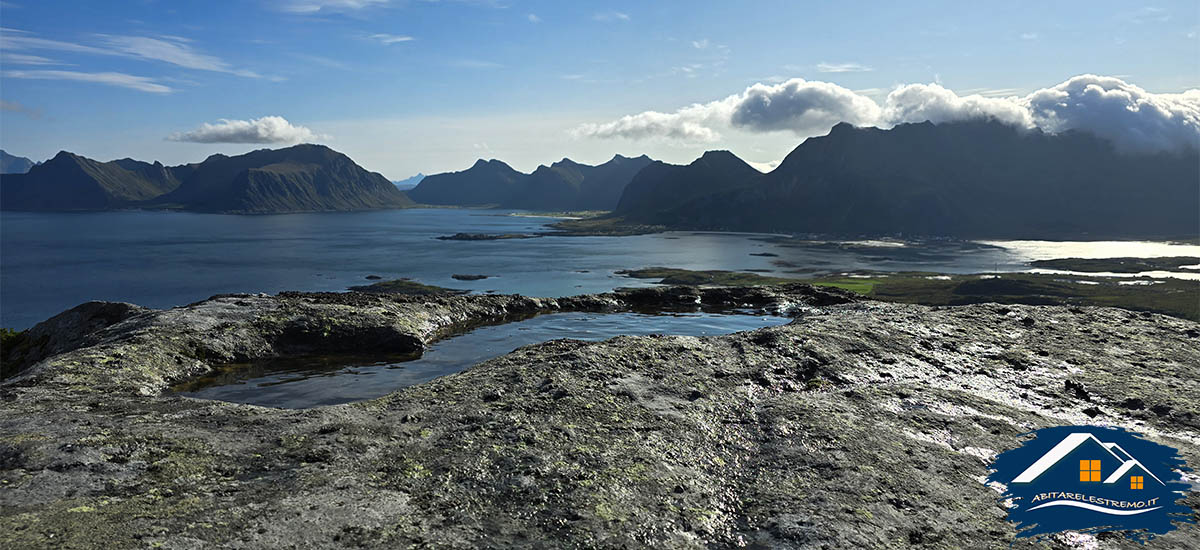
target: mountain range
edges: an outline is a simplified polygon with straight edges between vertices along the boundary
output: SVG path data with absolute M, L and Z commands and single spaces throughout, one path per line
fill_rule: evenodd
M 30 159 L 24 157 L 20 157 L 12 155 L 3 150 L 0 150 L 0 174 L 19 174 L 28 172 L 36 163 Z
M 578 163 L 565 158 L 548 166 L 542 165 L 530 174 L 521 173 L 500 160 L 479 160 L 470 168 L 463 171 L 426 176 L 408 195 L 419 203 L 438 205 L 476 206 L 486 205 L 533 210 L 611 210 L 616 206 L 625 187 L 635 175 L 653 161 L 645 155 L 633 158 L 616 155 L 609 161 L 595 166 Z
M 728 152 L 710 152 L 688 166 L 655 164 L 635 176 L 612 215 L 633 222 L 683 229 L 809 233 L 840 235 L 879 234 L 933 235 L 973 238 L 1091 238 L 1196 235 L 1200 229 L 1200 158 L 1198 151 L 1142 153 L 1119 151 L 1108 141 L 1086 132 L 1043 133 L 1037 130 L 1025 130 L 992 121 L 904 124 L 888 130 L 838 124 L 826 136 L 806 139 L 774 171 L 760 175 Z
M 165 208 L 207 212 L 240 213 L 270 213 L 361 210 L 410 206 L 413 202 L 382 175 L 366 171 L 348 157 L 325 146 L 305 144 L 276 150 L 263 149 L 237 156 L 213 155 L 199 163 L 171 166 L 128 159 L 100 162 L 64 151 L 23 174 L 5 174 L 0 181 L 0 208 L 7 210 L 61 211 L 130 208 Z
M 275 150 L 264 149 L 237 156 L 214 155 L 199 163 L 171 166 L 128 159 L 100 162 L 64 151 L 42 164 L 5 155 L 6 169 L 29 168 L 26 174 L 4 174 L 0 180 L 0 208 L 7 210 L 101 210 L 121 208 L 157 208 L 230 213 L 269 213 L 354 210 L 406 207 L 416 204 L 475 206 L 483 205 L 536 210 L 611 210 L 611 222 L 676 229 L 867 235 L 918 235 L 969 238 L 1052 238 L 1075 239 L 1194 236 L 1200 229 L 1200 152 L 1130 152 L 1116 149 L 1112 143 L 1091 133 L 1072 131 L 1055 134 L 1017 128 L 994 121 L 902 124 L 891 129 L 862 128 L 840 123 L 825 136 L 805 139 L 771 172 L 763 174 L 728 151 L 710 151 L 686 166 L 620 156 L 594 167 L 565 159 L 525 174 L 498 160 L 480 160 L 467 170 L 424 177 L 407 194 L 380 174 L 368 172 L 341 153 L 320 145 L 301 145 Z

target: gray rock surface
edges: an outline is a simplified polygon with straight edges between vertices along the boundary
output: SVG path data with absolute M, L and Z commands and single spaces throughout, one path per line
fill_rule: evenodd
M 56 344 L 24 357 L 0 391 L 0 548 L 654 547 L 661 548 L 1136 548 L 1120 536 L 1062 536 L 1046 542 L 1017 541 L 996 490 L 983 484 L 991 456 L 1020 444 L 1020 434 L 1040 427 L 1072 423 L 1109 423 L 1128 427 L 1177 448 L 1194 467 L 1200 459 L 1200 325 L 1180 319 L 1107 308 L 979 305 L 943 308 L 855 301 L 841 292 L 798 285 L 771 289 L 656 288 L 560 299 L 489 296 L 430 297 L 341 294 L 230 295 L 167 311 L 88 303 L 40 326 Z M 602 342 L 559 340 L 522 348 L 461 372 L 366 402 L 298 411 L 182 398 L 164 392 L 171 385 L 224 363 L 302 353 L 413 351 L 461 327 L 539 312 L 679 309 L 698 306 L 749 306 L 797 316 L 790 325 L 715 337 L 619 337 Z M 1153 541 L 1149 547 L 1200 548 L 1200 529 L 1190 525 Z

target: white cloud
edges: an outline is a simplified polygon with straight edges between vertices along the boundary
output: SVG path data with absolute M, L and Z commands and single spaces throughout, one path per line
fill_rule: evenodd
M 1165 150 L 1180 148 L 1185 145 L 1200 146 L 1200 89 L 1192 89 L 1180 94 L 1155 94 L 1117 78 L 1088 74 L 1074 77 L 1056 86 L 1036 91 L 1023 99 L 1037 126 L 1051 132 L 1056 132 L 1073 129 L 1086 130 L 1111 140 L 1124 147 L 1136 149 Z
M 708 38 L 700 40 L 691 42 L 692 46 L 697 49 L 707 49 L 710 44 Z
M 611 122 L 599 124 L 584 124 L 571 131 L 577 137 L 643 139 L 657 137 L 684 142 L 713 142 L 719 139 L 721 135 L 711 127 L 717 125 L 722 118 L 728 119 L 729 113 L 729 105 L 736 95 L 726 100 L 703 104 L 696 104 L 672 113 L 649 111 L 633 115 L 628 115 Z
M 1135 24 L 1160 23 L 1165 23 L 1171 19 L 1171 14 L 1163 8 L 1149 6 L 1145 6 L 1136 10 L 1123 13 L 1117 17 Z
M 770 131 L 787 130 L 806 135 L 829 128 L 842 121 L 860 125 L 872 124 L 879 118 L 880 112 L 879 106 L 869 98 L 832 83 L 792 79 L 772 86 L 757 84 L 744 91 L 733 112 L 730 121 L 733 126 L 758 131 Z
M 310 141 L 321 138 L 305 127 L 294 125 L 281 116 L 265 116 L 257 119 L 247 120 L 236 120 L 220 119 L 216 124 L 204 123 L 193 131 L 175 133 L 166 138 L 170 141 L 205 143 L 279 144 L 292 144 Z
M 198 70 L 221 72 L 256 78 L 261 76 L 251 71 L 234 69 L 227 63 L 216 57 L 198 52 L 189 45 L 186 40 L 173 37 L 164 37 L 165 39 L 135 36 L 97 35 L 105 44 L 117 52 L 131 57 L 164 62 L 186 68 Z
M 33 55 L 19 54 L 7 52 L 0 52 L 0 63 L 10 65 L 62 65 L 51 59 L 40 56 Z
M 1012 99 L 992 98 L 976 95 L 961 96 L 937 84 L 909 84 L 897 88 L 890 93 L 885 101 L 882 116 L 876 124 L 891 126 L 901 123 L 930 121 L 935 123 L 973 119 L 993 118 L 1005 123 L 1026 128 L 1034 126 L 1029 111 Z
M 10 51 L 17 50 L 46 50 L 103 55 L 116 55 L 116 52 L 100 48 L 68 42 L 39 38 L 32 35 L 26 31 L 5 28 L 0 35 L 0 50 Z
M 96 46 L 39 38 L 24 31 L 5 29 L 6 33 L 0 36 L 0 49 L 7 51 L 44 50 L 122 57 L 163 62 L 190 69 L 228 73 L 246 77 L 260 77 L 257 73 L 232 67 L 221 59 L 198 51 L 191 46 L 188 39 L 168 36 L 156 37 L 110 35 L 98 34 L 94 36 L 103 44 Z
M 601 12 L 593 15 L 594 20 L 603 22 L 622 21 L 629 21 L 630 17 L 628 14 L 620 12 Z
M 1037 33 L 1028 32 L 1030 33 L 1024 33 L 1019 36 L 1023 40 L 1035 40 L 1039 37 Z
M 415 39 L 412 36 L 387 34 L 383 33 L 379 33 L 368 36 L 371 39 L 386 45 L 411 41 Z
M 373 6 L 387 4 L 389 0 L 286 0 L 280 7 L 285 11 L 298 14 L 312 14 L 331 11 L 354 11 Z
M 537 15 L 532 13 L 528 13 L 527 16 L 528 21 L 532 23 L 540 23 L 544 20 Z
M 502 64 L 485 60 L 465 59 L 452 62 L 452 66 L 474 69 L 493 69 L 506 67 Z
M 30 108 L 20 103 L 12 101 L 0 100 L 0 111 L 19 113 L 24 114 L 35 119 L 40 118 L 41 114 L 41 110 Z
M 796 79 L 773 85 L 755 84 L 739 94 L 708 103 L 692 105 L 670 113 L 651 111 L 622 117 L 611 122 L 582 124 L 571 131 L 577 137 L 642 139 L 655 138 L 689 142 L 711 142 L 719 139 L 721 130 L 737 130 L 753 133 L 788 131 L 802 137 L 822 135 L 839 122 L 888 128 L 901 123 L 931 121 L 935 123 L 977 119 L 992 119 L 1021 128 L 1037 128 L 1052 134 L 1074 129 L 1088 131 L 1110 140 L 1124 150 L 1170 150 L 1188 146 L 1200 147 L 1200 88 L 1177 94 L 1154 94 L 1114 77 L 1080 75 L 1051 88 L 1041 89 L 1020 98 L 1010 89 L 980 90 L 985 93 L 961 95 L 936 83 L 902 85 L 892 90 L 880 104 L 862 91 L 853 91 L 831 83 Z
M 760 172 L 767 173 L 775 169 L 782 162 L 777 160 L 766 162 L 756 162 L 747 160 L 745 162 Z
M 695 104 L 671 113 L 649 111 L 601 124 L 584 124 L 572 132 L 579 137 L 643 139 L 653 137 L 689 142 L 713 142 L 720 138 L 719 128 L 739 128 L 754 132 L 789 130 L 806 135 L 814 135 L 841 121 L 849 121 L 859 124 L 871 124 L 879 118 L 880 108 L 870 99 L 845 88 L 826 82 L 811 82 L 800 79 L 792 79 L 776 85 L 755 84 L 742 93 L 705 104 Z
M 828 63 L 822 62 L 817 65 L 818 72 L 831 73 L 860 72 L 869 72 L 875 69 L 858 63 Z
M 4 71 L 3 76 L 11 78 L 50 80 L 60 80 L 89 82 L 127 88 L 150 93 L 168 93 L 173 91 L 170 87 L 160 84 L 152 78 L 113 72 L 92 73 L 56 70 L 15 70 L 13 71 Z

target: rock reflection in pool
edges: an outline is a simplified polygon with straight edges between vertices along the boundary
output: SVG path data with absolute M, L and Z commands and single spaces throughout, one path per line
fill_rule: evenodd
M 480 328 L 437 342 L 422 354 L 391 358 L 316 357 L 294 358 L 223 367 L 212 375 L 182 384 L 175 388 L 178 394 L 192 397 L 283 408 L 306 408 L 359 401 L 382 396 L 402 387 L 422 383 L 437 377 L 457 372 L 485 360 L 505 354 L 519 347 L 561 338 L 601 340 L 620 335 L 666 334 L 699 336 L 725 334 L 788 323 L 790 318 L 758 314 L 697 312 L 650 315 L 635 313 L 561 313 L 540 315 L 526 320 Z

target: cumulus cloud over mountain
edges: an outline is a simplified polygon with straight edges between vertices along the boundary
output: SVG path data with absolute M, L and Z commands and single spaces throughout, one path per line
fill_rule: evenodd
M 1047 131 L 1056 132 L 1071 129 L 1088 130 L 1128 148 L 1151 150 L 1172 150 L 1188 145 L 1195 147 L 1200 146 L 1200 89 L 1192 89 L 1180 94 L 1155 94 L 1116 78 L 1082 74 L 1052 88 L 1039 90 L 1022 99 L 1022 103 L 1030 112 L 1037 126 Z
M 221 119 L 215 124 L 205 123 L 191 131 L 172 134 L 167 139 L 171 141 L 203 143 L 283 144 L 292 144 L 316 140 L 319 137 L 306 127 L 294 125 L 281 116 L 265 116 L 257 119 L 245 120 L 235 120 Z
M 607 123 L 585 124 L 573 130 L 580 137 L 643 139 L 658 137 L 683 141 L 713 142 L 719 139 L 721 130 L 735 129 L 752 132 L 790 131 L 802 137 L 821 135 L 840 122 L 888 128 L 901 123 L 931 121 L 935 123 L 990 118 L 1011 125 L 1053 133 L 1074 130 L 1090 131 L 1113 142 L 1124 150 L 1176 150 L 1186 147 L 1200 147 L 1200 88 L 1177 94 L 1155 94 L 1115 77 L 1081 75 L 1049 88 L 1041 89 L 1027 95 L 1001 98 L 958 94 L 937 84 L 907 84 L 891 90 L 882 105 L 862 94 L 828 82 L 793 79 L 774 85 L 756 84 L 735 95 L 709 103 L 692 105 L 671 113 L 649 111 L 624 117 Z
M 991 118 L 1013 125 L 1029 128 L 1033 126 L 1030 114 L 1026 108 L 1009 98 L 995 98 L 976 95 L 961 96 L 937 84 L 909 84 L 897 88 L 888 94 L 880 118 L 870 125 L 889 127 L 900 123 L 929 121 L 935 123 L 970 119 Z
M 869 125 L 878 120 L 880 115 L 879 106 L 872 100 L 843 87 L 825 82 L 812 82 L 801 79 L 794 79 L 772 86 L 757 84 L 747 89 L 734 105 L 730 122 L 734 126 L 759 131 L 791 130 L 800 133 L 809 133 L 831 127 L 839 122 L 848 122 L 858 125 Z
M 616 138 L 641 139 L 659 137 L 683 141 L 700 142 L 715 142 L 721 135 L 712 127 L 726 124 L 731 114 L 731 106 L 736 96 L 724 100 L 705 104 L 696 104 L 679 110 L 673 113 L 650 111 L 625 116 L 611 122 L 595 124 L 583 124 L 572 132 L 579 137 Z

